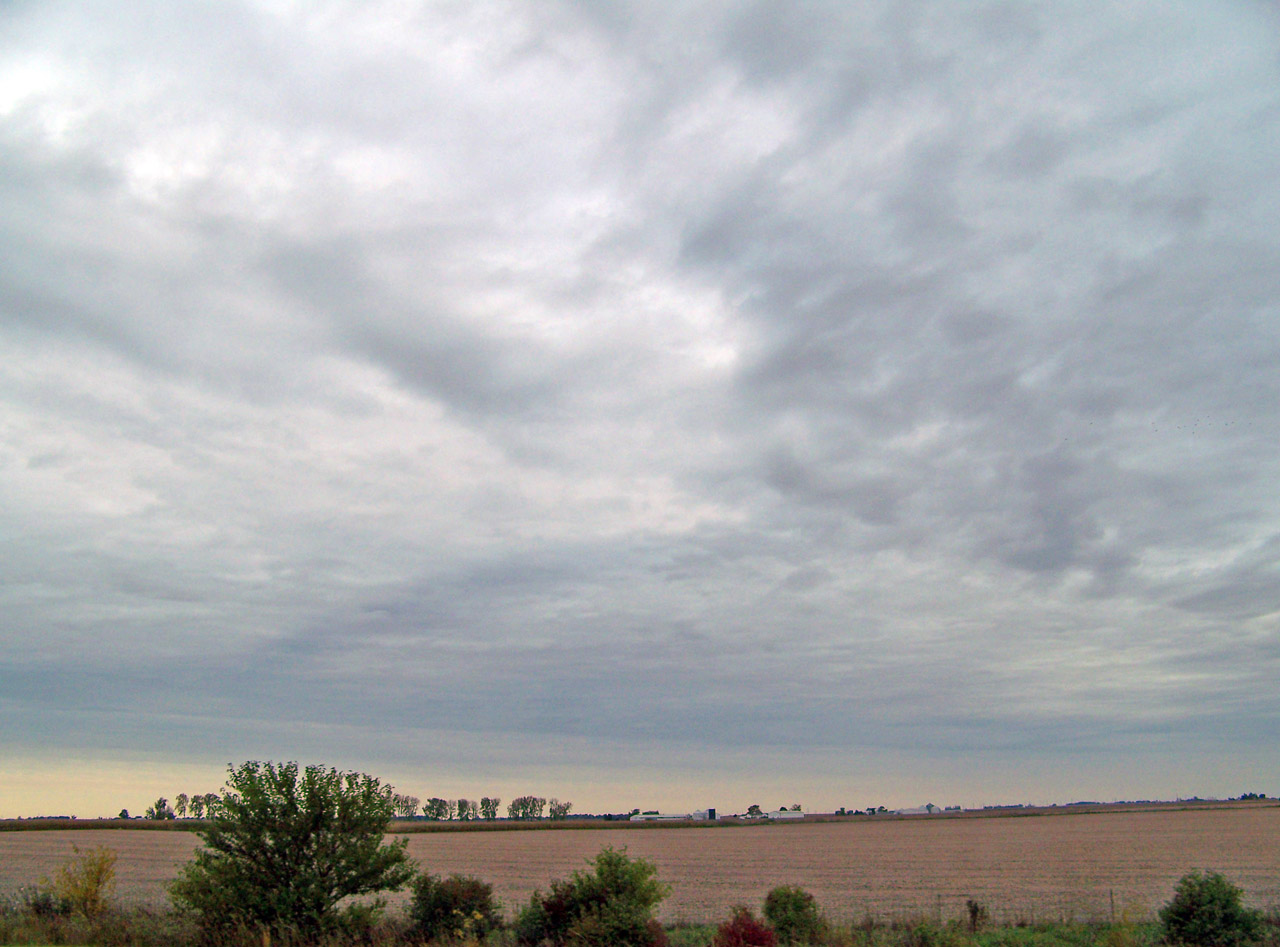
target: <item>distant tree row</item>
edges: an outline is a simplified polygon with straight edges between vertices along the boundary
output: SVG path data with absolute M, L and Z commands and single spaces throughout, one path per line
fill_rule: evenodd
M 451 820 L 470 821 L 479 818 L 492 820 L 496 818 L 498 800 L 485 797 L 478 802 L 464 798 L 450 800 L 432 796 L 422 807 L 423 814 L 430 820 L 441 821 Z
M 189 817 L 198 819 L 214 816 L 221 800 L 217 793 L 194 794 L 189 796 L 184 793 L 179 793 L 171 806 L 167 797 L 160 797 L 147 809 L 143 818 L 150 820 L 169 820 Z M 124 819 L 130 818 L 128 810 L 123 808 L 117 817 Z
M 397 793 L 393 793 L 391 797 L 391 806 L 395 815 L 404 818 L 411 818 L 415 816 L 421 803 L 420 799 L 415 796 Z
M 542 818 L 548 801 L 543 797 L 529 796 L 520 796 L 510 802 L 507 809 L 509 819 L 517 820 L 538 819 Z
M 555 798 L 548 799 L 534 796 L 521 796 L 513 800 L 508 806 L 508 818 L 514 820 L 542 819 L 545 811 L 551 820 L 563 820 L 568 816 L 572 808 L 572 803 L 568 801 L 563 802 Z
M 431 797 L 424 803 L 416 796 L 394 792 L 389 799 L 394 815 L 403 818 L 414 818 L 420 811 L 428 820 L 445 821 L 497 820 L 501 801 L 498 797 L 483 797 L 477 801 L 464 798 L 450 799 Z M 150 820 L 163 820 L 189 818 L 214 818 L 221 800 L 217 793 L 192 794 L 180 793 L 175 797 L 172 806 L 167 798 L 161 797 L 147 809 L 144 818 Z M 553 820 L 565 820 L 572 808 L 572 802 L 533 796 L 519 796 L 507 805 L 507 818 L 515 820 L 530 820 L 544 818 L 544 814 Z M 118 818 L 130 818 L 129 811 L 124 808 Z
M 453 800 L 431 797 L 421 806 L 424 817 L 437 821 L 497 820 L 501 799 L 497 797 L 483 797 L 478 801 L 461 798 Z M 533 796 L 519 796 L 507 805 L 507 818 L 514 820 L 542 819 L 549 810 L 549 817 L 554 820 L 567 818 L 573 803 Z

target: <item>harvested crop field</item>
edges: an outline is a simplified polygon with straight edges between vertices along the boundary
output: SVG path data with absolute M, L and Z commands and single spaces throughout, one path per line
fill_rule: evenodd
M 593 829 L 570 831 L 436 832 L 410 835 L 409 854 L 433 874 L 465 873 L 488 880 L 511 913 L 533 890 L 571 872 L 606 845 L 626 846 L 630 854 L 653 860 L 673 892 L 660 911 L 664 920 L 709 920 L 726 916 L 734 903 L 758 906 L 770 887 L 796 883 L 810 890 L 829 914 L 837 918 L 922 916 L 961 917 L 966 899 L 982 901 L 996 920 L 1106 919 L 1112 911 L 1148 915 L 1166 901 L 1178 877 L 1194 867 L 1219 871 L 1244 889 L 1252 905 L 1275 908 L 1280 902 L 1280 807 L 1082 813 L 1018 818 L 922 819 L 766 825 L 730 828 L 661 828 L 628 832 Z M 164 886 L 200 842 L 190 833 L 119 830 L 0 832 L 0 890 L 11 890 L 51 872 L 72 850 L 104 844 L 117 850 L 121 900 L 163 904 Z

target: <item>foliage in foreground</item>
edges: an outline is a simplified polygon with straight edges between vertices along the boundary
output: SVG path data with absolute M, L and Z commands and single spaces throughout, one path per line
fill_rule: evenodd
M 305 940 L 345 928 L 368 928 L 377 908 L 357 903 L 337 907 L 344 898 L 402 888 L 414 874 L 405 852 L 405 840 L 384 844 L 384 833 L 393 815 L 392 790 L 372 776 L 311 765 L 300 771 L 297 763 L 248 762 L 229 770 L 227 789 L 212 820 L 199 832 L 205 844 L 172 885 L 169 892 L 178 908 L 192 912 L 206 932 L 243 928 L 293 933 Z
M 1158 914 L 1167 942 L 1198 947 L 1234 947 L 1257 939 L 1261 931 L 1261 917 L 1259 913 L 1244 906 L 1242 891 L 1218 873 L 1201 874 L 1197 871 L 1184 875 L 1177 884 L 1173 898 Z
M 97 917 L 107 910 L 115 882 L 115 865 L 118 853 L 103 845 L 83 852 L 78 847 L 72 846 L 76 856 L 60 865 L 51 883 L 45 878 L 45 884 L 50 900 L 58 907 L 65 907 L 67 912 L 75 912 L 90 918 Z
M 895 921 L 829 925 L 821 943 L 825 947 L 1161 947 L 1161 926 L 1154 922 L 1105 924 L 1059 923 L 1019 926 L 993 923 L 976 933 L 970 932 L 966 918 L 945 922 L 900 919 Z M 261 929 L 229 926 L 213 933 L 200 927 L 193 917 L 170 912 L 109 909 L 93 919 L 77 914 L 36 916 L 19 898 L 6 903 L 0 897 L 0 945 L 41 945 L 90 944 L 105 947 L 262 947 L 264 942 Z M 405 918 L 390 914 L 367 924 L 348 923 L 309 939 L 272 932 L 270 947 L 415 947 L 424 941 Z M 771 947 L 772 928 L 743 907 L 752 924 L 734 923 L 740 914 L 722 924 L 679 925 L 665 932 L 672 947 Z M 478 939 L 445 936 L 432 942 L 448 947 L 519 947 L 513 932 L 504 929 Z M 1269 922 L 1263 926 L 1262 947 L 1280 947 L 1280 928 Z M 718 933 L 727 929 L 737 933 L 722 940 Z
M 232 804 L 212 828 L 222 827 L 212 875 L 201 858 L 187 867 L 174 889 L 197 882 L 208 888 L 230 880 L 201 910 L 188 900 L 182 913 L 114 909 L 108 900 L 116 854 L 107 848 L 79 852 L 40 886 L 0 900 L 0 944 L 92 944 L 107 947 L 394 947 L 435 943 L 459 947 L 775 947 L 779 942 L 827 947 L 1158 947 L 1162 943 L 1190 947 L 1280 947 L 1280 917 L 1245 908 L 1241 890 L 1217 874 L 1185 874 L 1155 923 L 1124 917 L 1119 923 L 992 924 L 986 907 L 972 900 L 966 903 L 967 916 L 945 923 L 918 919 L 836 925 L 825 922 L 812 895 L 793 885 L 774 888 L 764 900 L 764 920 L 740 906 L 721 925 L 678 925 L 667 934 L 653 916 L 667 892 L 651 863 L 607 847 L 590 862 L 591 869 L 552 883 L 550 894 L 535 893 L 510 930 L 504 929 L 490 885 L 476 878 L 418 876 L 409 914 L 383 917 L 378 903 L 322 901 L 320 895 L 378 890 L 367 885 L 412 875 L 400 843 L 384 847 L 378 817 L 388 818 L 389 793 L 370 777 L 312 767 L 300 776 L 296 765 L 246 764 L 232 773 Z M 354 851 L 346 850 L 352 825 L 364 826 L 373 836 Z M 216 923 L 204 912 L 214 908 L 226 912 Z M 291 871 L 287 884 L 276 874 L 252 874 Z M 283 908 L 304 909 L 310 913 L 285 914 Z
M 593 871 L 575 871 L 570 879 L 553 881 L 549 895 L 535 892 L 529 903 L 518 915 L 514 928 L 516 942 L 523 947 L 559 947 L 664 947 L 665 934 L 653 915 L 656 907 L 667 896 L 668 888 L 656 879 L 656 866 L 646 860 L 629 858 L 624 851 L 605 847 L 592 862 Z
M 712 941 L 712 947 L 775 947 L 777 940 L 774 930 L 767 924 L 756 918 L 746 906 L 738 906 L 733 909 L 732 917 L 719 926 Z
M 423 872 L 414 882 L 410 913 L 415 934 L 427 940 L 447 938 L 471 941 L 482 939 L 503 926 L 498 906 L 494 900 L 492 886 L 476 878 L 454 875 L 442 880 Z
M 815 899 L 812 894 L 797 886 L 777 886 L 767 894 L 763 909 L 764 916 L 772 926 L 782 944 L 813 944 L 822 939 L 825 926 Z
M 59 914 L 38 913 L 20 905 L 0 904 L 0 944 L 36 945 L 73 944 L 90 944 L 105 947 L 200 947 L 201 937 L 193 922 L 170 911 L 156 913 L 140 909 L 122 910 L 108 908 L 92 917 L 70 912 Z

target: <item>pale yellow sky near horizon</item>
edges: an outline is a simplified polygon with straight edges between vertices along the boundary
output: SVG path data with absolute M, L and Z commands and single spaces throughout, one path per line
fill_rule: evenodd
M 882 805 L 895 809 L 931 803 L 972 807 L 1010 803 L 1049 804 L 1094 799 L 1098 801 L 1228 796 L 1246 792 L 1276 793 L 1280 787 L 1245 785 L 1214 788 L 1223 779 L 1246 778 L 1238 761 L 1212 760 L 1191 780 L 1167 772 L 1153 759 L 1140 780 L 1131 774 L 1062 773 L 1025 764 L 1016 773 L 991 770 L 979 781 L 941 767 L 926 780 L 887 775 L 858 777 L 832 768 L 817 777 L 781 767 L 771 772 L 725 774 L 675 778 L 639 770 L 599 772 L 558 768 L 542 777 L 480 780 L 439 768 L 337 766 L 368 771 L 406 794 L 452 798 L 498 795 L 505 803 L 517 795 L 532 794 L 571 800 L 576 812 L 624 812 L 637 808 L 680 812 L 712 807 L 723 813 L 743 812 L 752 803 L 768 808 L 799 803 L 809 812 Z M 66 815 L 82 818 L 113 817 L 123 808 L 138 816 L 159 796 L 174 800 L 178 793 L 221 791 L 226 774 L 226 765 L 135 759 L 99 759 L 88 756 L 49 758 L 24 756 L 7 758 L 0 770 L 0 819 Z M 1022 795 L 1011 795 L 1008 786 L 1023 786 Z
M 962 804 L 963 800 L 923 798 L 912 788 L 890 789 L 888 779 L 880 789 L 852 788 L 845 792 L 820 791 L 816 780 L 780 773 L 759 775 L 745 788 L 742 778 L 678 779 L 614 772 L 602 779 L 598 774 L 581 773 L 571 780 L 550 776 L 542 780 L 470 780 L 453 774 L 445 778 L 367 770 L 404 792 L 424 798 L 431 796 L 478 798 L 483 795 L 498 795 L 505 803 L 515 796 L 529 793 L 574 801 L 574 812 L 624 812 L 636 808 L 682 811 L 713 807 L 724 813 L 743 811 L 753 803 L 769 808 L 799 803 L 811 811 L 881 804 L 893 807 L 915 805 L 930 801 L 940 805 Z M 113 817 L 123 808 L 138 816 L 161 795 L 172 801 L 179 792 L 220 791 L 226 775 L 226 766 L 134 760 L 96 760 L 87 758 L 50 760 L 30 757 L 9 761 L 0 780 L 0 818 L 70 815 L 82 818 Z M 824 797 L 839 796 L 844 800 L 823 805 Z

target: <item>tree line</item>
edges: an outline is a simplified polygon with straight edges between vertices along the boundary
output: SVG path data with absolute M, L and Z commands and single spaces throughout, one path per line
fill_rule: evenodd
M 464 798 L 450 799 L 432 797 L 423 802 L 419 797 L 396 792 L 390 795 L 390 806 L 395 816 L 407 819 L 421 815 L 431 821 L 454 821 L 495 820 L 499 818 L 501 798 L 484 796 L 478 800 Z M 166 797 L 160 797 L 147 809 L 143 818 L 154 820 L 215 818 L 222 800 L 217 793 L 179 793 L 171 803 Z M 515 797 L 506 807 L 506 818 L 511 820 L 566 819 L 572 809 L 572 802 L 530 795 Z M 127 809 L 122 809 L 118 818 L 131 818 Z
M 176 796 L 172 805 L 166 797 L 159 797 L 152 805 L 147 808 L 143 818 L 150 820 L 168 820 L 191 817 L 196 819 L 213 818 L 217 813 L 221 798 L 216 792 L 190 794 L 180 793 Z M 128 809 L 122 809 L 116 818 L 127 819 L 131 818 Z

